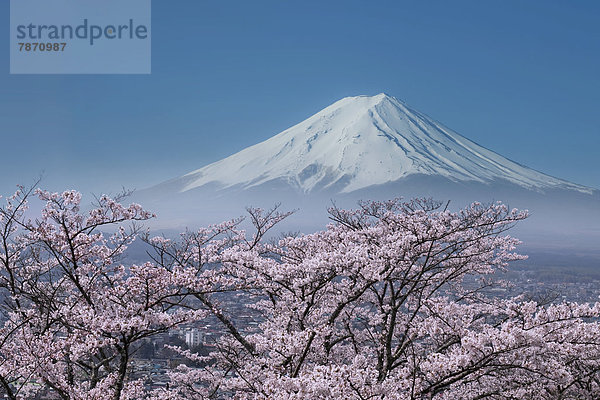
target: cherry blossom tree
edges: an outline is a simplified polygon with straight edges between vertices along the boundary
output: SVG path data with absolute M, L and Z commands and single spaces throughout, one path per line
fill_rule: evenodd
M 137 226 L 125 227 L 125 223 L 148 220 L 152 215 L 136 204 L 126 207 L 105 196 L 99 198 L 96 207 L 86 213 L 80 210 L 81 195 L 73 190 L 60 194 L 38 190 L 33 193 L 45 204 L 38 219 L 24 219 L 28 198 L 32 193 L 19 190 L 1 210 L 3 247 L 0 256 L 2 264 L 2 288 L 4 292 L 4 323 L 0 351 L 2 355 L 1 382 L 9 398 L 31 398 L 49 391 L 64 399 L 118 399 L 139 398 L 141 382 L 133 382 L 127 379 L 134 343 L 200 316 L 177 308 L 183 300 L 178 288 L 171 285 L 169 274 L 151 264 L 123 266 L 118 259 L 137 235 Z M 112 235 L 103 231 L 113 228 Z
M 274 245 L 244 240 L 242 235 L 216 253 L 208 246 L 203 250 L 184 237 L 179 245 L 156 242 L 159 255 L 168 250 L 182 261 L 197 253 L 195 261 L 205 258 L 205 264 L 179 263 L 186 278 L 180 283 L 197 296 L 207 296 L 210 290 L 235 294 L 245 302 L 248 312 L 252 312 L 258 327 L 244 330 L 234 324 L 226 306 L 209 299 L 203 305 L 223 322 L 224 334 L 216 344 L 209 366 L 203 369 L 182 367 L 170 375 L 174 385 L 168 398 L 313 399 L 522 399 L 597 398 L 600 334 L 597 321 L 599 305 L 560 304 L 544 306 L 518 299 L 491 298 L 486 292 L 493 284 L 489 275 L 506 268 L 508 262 L 524 258 L 513 251 L 518 242 L 504 232 L 527 215 L 500 204 L 486 206 L 476 203 L 458 212 L 450 212 L 431 201 L 417 200 L 406 203 L 397 201 L 363 203 L 358 211 L 331 210 L 332 222 L 324 232 L 284 238 Z M 252 219 L 260 228 L 281 215 L 251 210 Z M 199 357 L 184 351 L 193 360 Z
M 91 210 L 83 211 L 79 192 L 54 193 L 19 189 L 0 209 L 0 278 L 2 325 L 0 332 L 0 386 L 10 399 L 56 397 L 64 399 L 426 399 L 600 399 L 600 305 L 570 303 L 540 304 L 521 297 L 508 299 L 490 295 L 492 287 L 504 284 L 493 276 L 512 261 L 525 258 L 514 251 L 519 242 L 506 232 L 527 215 L 499 203 L 487 205 L 475 203 L 456 213 L 431 200 L 364 202 L 355 210 L 330 209 L 331 222 L 324 231 L 266 241 L 268 232 L 290 213 L 250 208 L 248 220 L 236 219 L 171 238 L 140 235 L 151 247 L 147 261 L 133 265 L 123 262 L 126 249 L 142 232 L 137 224 L 153 216 L 138 205 L 123 206 L 118 199 L 101 196 Z M 138 343 L 179 326 L 218 323 L 221 332 L 211 345 L 209 354 L 171 347 L 191 361 L 169 371 L 170 385 L 153 391 L 131 377 L 132 356 Z M 38 219 L 32 219 L 27 200 L 34 196 L 44 203 Z M 242 229 L 248 221 L 253 229 Z

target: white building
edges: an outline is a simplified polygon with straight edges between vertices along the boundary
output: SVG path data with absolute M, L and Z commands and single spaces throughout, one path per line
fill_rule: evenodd
M 190 349 L 196 347 L 201 344 L 203 343 L 204 336 L 202 332 L 201 332 L 196 328 L 191 328 L 187 330 L 186 329 L 185 337 L 185 341 L 188 346 Z

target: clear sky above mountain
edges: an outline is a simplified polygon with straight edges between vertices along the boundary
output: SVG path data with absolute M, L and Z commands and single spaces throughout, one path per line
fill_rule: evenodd
M 143 188 L 204 166 L 263 140 L 299 122 L 342 97 L 385 92 L 400 99 L 470 139 L 513 160 L 563 179 L 600 189 L 600 3 L 595 1 L 495 2 L 467 1 L 445 2 L 351 1 L 253 2 L 179 0 L 175 2 L 153 0 L 153 72 L 150 76 L 70 75 L 9 76 L 9 40 L 0 41 L 0 131 L 2 135 L 0 165 L 0 193 L 6 194 L 18 183 L 29 183 L 43 171 L 45 185 L 57 190 L 72 187 L 88 192 L 114 192 L 122 187 Z M 0 30 L 8 32 L 9 1 L 0 2 Z

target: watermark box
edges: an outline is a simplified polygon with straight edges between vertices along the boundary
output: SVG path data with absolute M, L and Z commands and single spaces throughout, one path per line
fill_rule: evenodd
M 10 74 L 151 74 L 151 0 L 10 0 Z

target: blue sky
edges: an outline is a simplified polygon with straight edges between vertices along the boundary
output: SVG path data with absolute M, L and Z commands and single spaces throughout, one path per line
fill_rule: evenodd
M 143 188 L 183 174 L 263 140 L 304 119 L 344 96 L 385 92 L 399 98 L 465 136 L 509 158 L 546 173 L 600 189 L 600 1 L 514 1 L 253 1 L 153 0 L 152 75 L 9 75 L 9 1 L 0 1 L 0 28 L 7 36 L 0 44 L 0 169 L 0 193 L 9 193 L 17 183 L 27 184 L 44 172 L 43 186 L 58 190 L 75 187 L 86 193 L 115 192 L 122 187 Z

